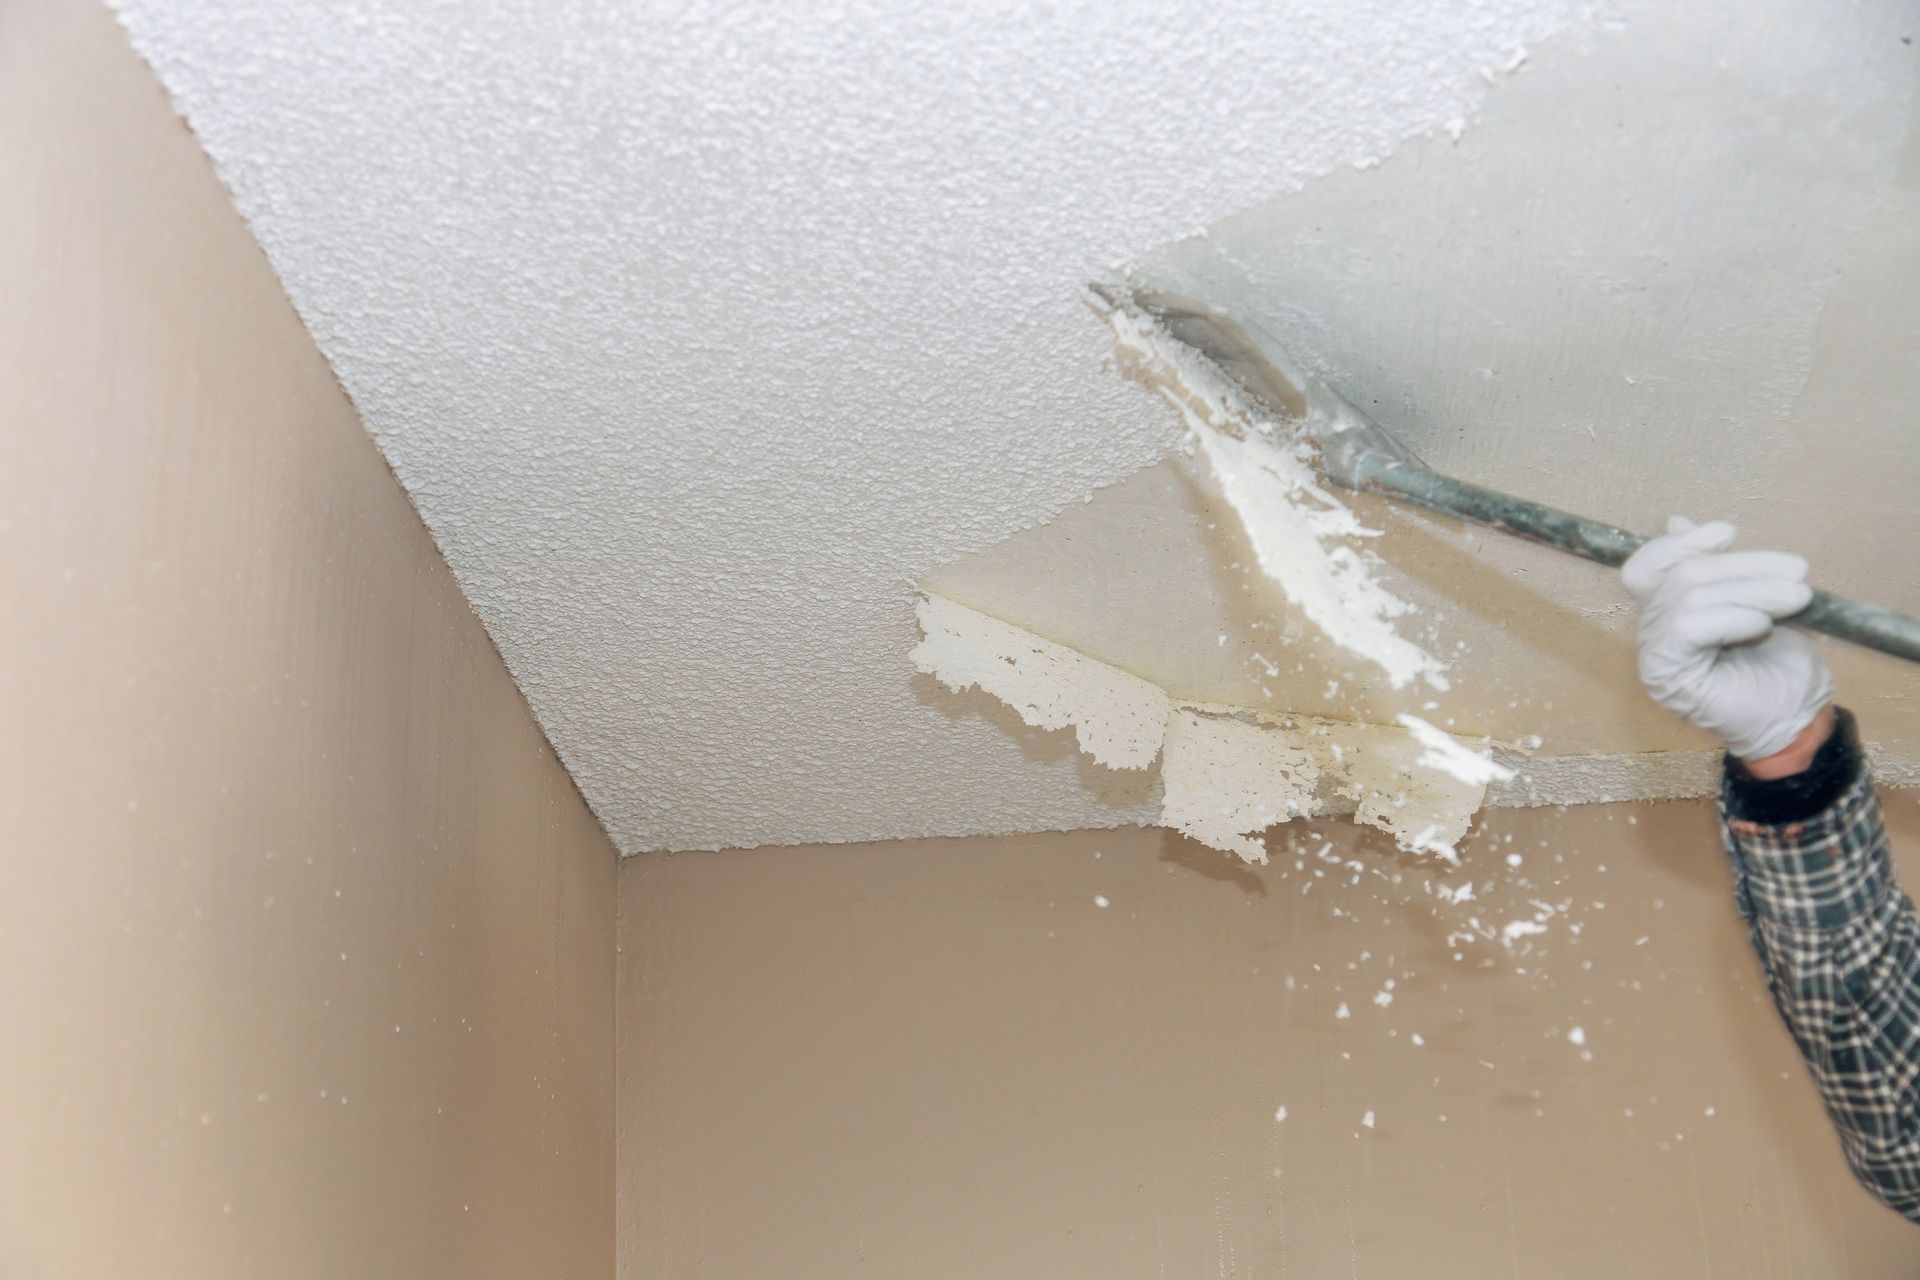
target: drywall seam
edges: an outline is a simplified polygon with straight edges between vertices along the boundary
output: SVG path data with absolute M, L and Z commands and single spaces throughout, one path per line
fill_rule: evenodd
M 1717 751 L 1681 751 L 1551 757 L 1530 757 L 1496 750 L 1494 758 L 1514 771 L 1512 779 L 1491 783 L 1487 802 L 1504 807 L 1532 807 L 1620 801 L 1694 798 L 1718 794 L 1723 756 Z
M 1490 784 L 1486 803 L 1499 807 L 1531 807 L 1641 800 L 1687 799 L 1714 796 L 1720 791 L 1724 754 L 1713 750 L 1562 756 L 1531 756 L 1495 748 L 1493 760 L 1515 770 L 1512 780 Z M 1875 782 L 1883 786 L 1903 789 L 1920 786 L 1920 762 L 1905 752 L 1892 751 L 1877 743 L 1865 744 Z
M 962 7 L 856 0 L 834 5 L 635 5 L 579 0 L 504 9 L 477 24 L 466 7 L 369 0 L 340 5 L 112 3 L 218 168 L 297 308 L 414 500 L 556 747 L 623 852 L 1107 825 L 1116 809 L 1085 794 L 1074 761 L 1031 762 L 989 726 L 947 723 L 897 677 L 911 627 L 899 588 L 1164 457 L 1174 435 L 1160 412 L 1112 376 L 1076 293 L 1082 281 L 1235 210 L 1390 155 L 1410 137 L 1457 136 L 1526 48 L 1537 50 L 1519 78 L 1540 74 L 1539 44 L 1594 29 L 1590 0 L 1418 0 L 1380 7 L 1311 0 Z

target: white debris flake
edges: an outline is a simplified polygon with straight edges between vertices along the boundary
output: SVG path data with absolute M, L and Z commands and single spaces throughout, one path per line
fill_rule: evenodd
M 1364 1113 L 1361 1121 L 1362 1125 L 1369 1129 L 1374 1129 L 1376 1122 L 1376 1116 L 1374 1110 L 1369 1110 Z
M 1412 732 L 1425 750 L 1418 760 L 1419 764 L 1446 772 L 1466 783 L 1484 786 L 1490 782 L 1511 780 L 1515 775 L 1513 770 L 1494 762 L 1488 752 L 1473 750 L 1434 725 L 1408 712 L 1398 715 L 1398 722 Z
M 1339 1003 L 1335 1013 L 1336 1019 L 1343 1020 L 1351 1019 L 1351 1011 L 1347 1003 L 1343 1001 Z
M 1438 678 L 1444 668 L 1417 645 L 1394 632 L 1392 620 L 1412 611 L 1412 606 L 1380 585 L 1373 573 L 1378 558 L 1333 539 L 1371 536 L 1344 505 L 1316 484 L 1310 465 L 1292 449 L 1280 447 L 1254 428 L 1238 440 L 1189 413 L 1188 422 L 1226 498 L 1240 519 L 1263 573 L 1334 642 L 1379 666 L 1396 689 L 1419 677 Z
M 1079 748 L 1100 763 L 1116 769 L 1145 769 L 1159 754 L 1170 704 L 1165 691 L 1151 682 L 936 595 L 923 594 L 915 608 L 924 637 L 910 654 L 915 666 L 957 692 L 975 686 L 1012 707 L 1027 723 L 1047 730 L 1074 727 Z
M 1284 1121 L 1287 1117 L 1288 1111 L 1286 1105 L 1279 1105 L 1274 1112 L 1274 1118 L 1276 1122 Z
M 1107 909 L 1111 904 L 1109 898 L 1103 894 L 1099 894 L 1094 897 L 1095 906 L 1101 909 Z
M 1575 1026 L 1567 1034 L 1568 1041 L 1576 1046 L 1585 1046 L 1587 1038 L 1583 1027 Z
M 1501 935 L 1504 945 L 1511 947 L 1522 937 L 1546 933 L 1545 924 L 1530 920 L 1515 920 L 1507 923 L 1502 927 Z

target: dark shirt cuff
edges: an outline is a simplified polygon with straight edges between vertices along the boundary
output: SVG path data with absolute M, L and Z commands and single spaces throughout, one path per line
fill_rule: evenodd
M 1836 708 L 1835 727 L 1802 773 L 1765 781 L 1750 774 L 1741 762 L 1731 755 L 1725 756 L 1723 772 L 1723 804 L 1729 818 L 1774 825 L 1806 821 L 1832 807 L 1863 771 L 1864 759 L 1853 715 L 1844 708 Z

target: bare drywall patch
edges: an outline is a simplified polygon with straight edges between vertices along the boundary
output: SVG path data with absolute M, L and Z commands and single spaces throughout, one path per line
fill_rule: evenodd
M 1631 6 L 1619 42 L 1514 82 L 1458 144 L 1437 140 L 1404 149 L 1371 173 L 1337 175 L 1148 255 L 1129 269 L 1132 284 L 1201 297 L 1256 324 L 1443 472 L 1653 533 L 1672 512 L 1722 515 L 1741 525 L 1744 543 L 1809 553 L 1824 584 L 1910 610 L 1920 605 L 1920 584 L 1888 545 L 1908 537 L 1920 461 L 1886 434 L 1915 394 L 1910 340 L 1917 255 L 1914 12 L 1911 6 L 1812 10 L 1791 0 L 1762 0 L 1733 23 L 1715 5 Z M 1630 660 L 1632 614 L 1612 573 L 1422 514 L 1398 518 L 1431 545 L 1429 586 L 1471 608 L 1446 608 L 1447 657 L 1462 695 L 1448 710 L 1491 730 L 1515 699 L 1559 754 L 1662 752 L 1632 769 L 1678 768 L 1653 790 L 1693 790 L 1699 772 L 1673 749 L 1694 745 L 1624 709 L 1642 699 Z M 1911 755 L 1920 749 L 1920 713 L 1906 668 L 1847 645 L 1827 645 L 1842 695 Z M 1410 573 L 1423 571 L 1389 520 L 1368 514 L 1388 534 L 1375 546 Z M 1559 613 L 1554 629 L 1520 630 L 1516 616 Z M 1530 667 L 1530 687 L 1511 693 L 1496 682 Z M 1605 139 L 1593 148 L 1554 145 L 1548 137 Z M 1542 653 L 1578 657 L 1545 671 Z M 1833 521 L 1837 508 L 1861 510 L 1860 520 Z
M 1419 678 L 1445 689 L 1444 667 L 1417 644 L 1395 631 L 1394 621 L 1414 611 L 1413 606 L 1381 585 L 1376 571 L 1380 561 L 1356 542 L 1380 535 L 1357 520 L 1349 508 L 1319 483 L 1314 471 L 1311 445 L 1264 415 L 1192 349 L 1173 339 L 1149 318 L 1125 304 L 1102 307 L 1125 366 L 1175 407 L 1243 528 L 1260 567 L 1332 642 L 1379 667 L 1396 690 Z
M 556 746 L 623 851 L 1087 826 L 1146 817 L 1092 801 L 1072 760 L 1034 762 L 992 725 L 947 721 L 900 677 L 913 625 L 900 588 L 1163 457 L 1176 434 L 1164 415 L 1103 368 L 1108 342 L 1078 301 L 1081 283 L 1176 236 L 1475 116 L 1488 94 L 1540 72 L 1542 41 L 1591 28 L 1589 0 L 1424 0 L 1361 7 L 1338 0 L 1123 0 L 1095 5 L 645 4 L 568 0 L 490 10 L 389 0 L 324 4 L 115 0 L 116 9 L 214 160 L 306 322 L 416 502 Z M 1523 46 L 1536 55 L 1517 76 L 1502 76 Z

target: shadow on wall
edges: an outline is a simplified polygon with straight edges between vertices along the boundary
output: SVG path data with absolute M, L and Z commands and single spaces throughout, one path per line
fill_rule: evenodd
M 1269 890 L 1261 868 L 1247 863 L 1239 857 L 1213 849 L 1174 831 L 1162 829 L 1158 855 L 1160 862 L 1207 879 L 1231 885 L 1248 896 L 1267 897 Z M 1275 837 L 1270 835 L 1268 841 L 1270 849 Z
M 979 720 L 991 725 L 1017 745 L 1027 760 L 1036 763 L 1056 763 L 1072 757 L 1083 790 L 1128 819 L 1158 804 L 1160 785 L 1157 767 L 1140 770 L 1109 769 L 1078 750 L 1072 729 L 1046 730 L 1029 725 L 1007 704 L 975 687 L 955 693 L 931 675 L 916 672 L 908 681 L 917 700 L 952 721 Z

